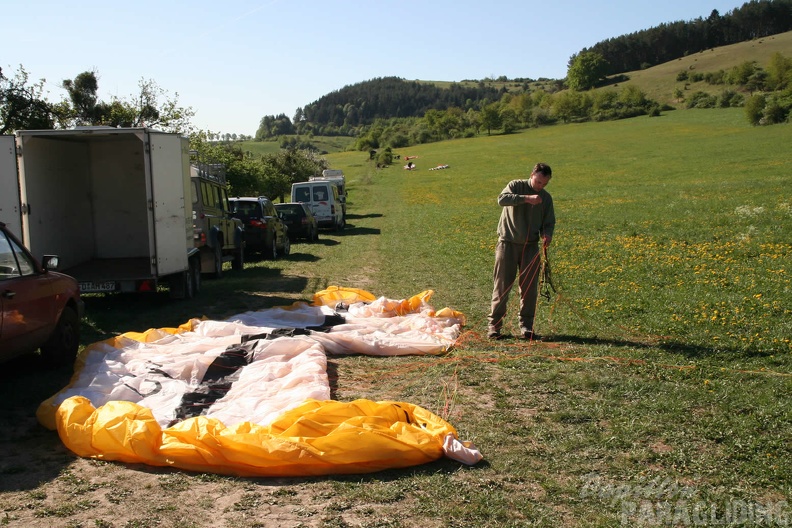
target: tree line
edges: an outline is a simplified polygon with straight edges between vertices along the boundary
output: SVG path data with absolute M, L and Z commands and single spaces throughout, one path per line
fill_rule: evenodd
M 643 69 L 716 47 L 757 39 L 792 30 L 792 0 L 752 0 L 722 16 L 714 9 L 706 19 L 700 17 L 690 21 L 679 21 L 661 24 L 655 27 L 604 40 L 572 56 L 568 65 L 573 64 L 578 55 L 589 52 L 599 55 L 605 62 L 604 75 L 608 76 Z
M 265 116 L 261 119 L 256 135 L 257 140 L 285 134 L 342 135 L 356 136 L 360 127 L 381 119 L 421 117 L 429 110 L 443 110 L 451 107 L 478 108 L 485 102 L 497 100 L 504 92 L 482 82 L 471 84 L 452 83 L 448 88 L 441 88 L 433 84 L 406 80 L 396 77 L 382 77 L 346 86 L 322 97 L 316 101 L 296 110 L 293 120 L 282 114 L 275 116 Z
M 527 117 L 524 103 L 513 118 L 503 100 L 508 94 L 505 87 L 497 88 L 482 81 L 475 83 L 452 83 L 448 88 L 391 77 L 383 77 L 344 87 L 296 110 L 293 120 L 284 114 L 262 117 L 255 138 L 261 140 L 287 135 L 343 135 L 357 137 L 362 148 L 368 148 L 379 129 L 392 131 L 385 134 L 390 145 L 396 146 L 404 140 L 421 143 L 439 137 L 477 134 L 481 120 L 488 131 L 503 125 L 504 129 L 552 122 L 554 116 L 563 121 L 587 115 L 596 119 L 634 116 L 639 106 L 647 111 L 656 104 L 625 105 L 618 102 L 619 95 L 598 105 L 596 96 L 567 95 L 558 97 L 555 106 L 548 103 L 532 104 L 533 109 Z M 585 91 L 600 85 L 609 77 L 667 62 L 703 50 L 792 30 L 792 0 L 752 0 L 724 15 L 715 10 L 706 18 L 660 24 L 656 27 L 605 40 L 572 56 L 568 65 L 567 78 L 560 80 L 513 79 L 517 91 L 532 93 L 530 98 L 534 103 L 560 90 Z M 437 119 L 433 112 L 443 112 L 443 119 Z M 497 127 L 491 127 L 496 117 L 500 119 Z M 392 119 L 403 120 L 398 126 L 393 124 Z M 493 112 L 493 103 L 500 109 Z
M 183 107 L 178 102 L 178 93 L 172 96 L 153 81 L 140 79 L 139 92 L 126 98 L 112 98 L 109 102 L 98 98 L 99 79 L 97 71 L 82 72 L 72 79 L 63 80 L 61 84 L 68 97 L 56 103 L 48 101 L 44 95 L 44 81 L 32 82 L 26 70 L 21 66 L 13 75 L 6 76 L 0 68 L 0 134 L 7 134 L 18 130 L 66 128 L 81 126 L 148 127 L 165 131 L 189 135 L 191 149 L 201 162 L 225 164 L 230 193 L 237 195 L 265 195 L 282 198 L 289 195 L 292 182 L 303 181 L 327 168 L 327 162 L 313 151 L 299 148 L 287 148 L 275 154 L 256 156 L 242 150 L 234 140 L 234 135 L 195 130 L 191 123 L 194 112 L 191 107 Z

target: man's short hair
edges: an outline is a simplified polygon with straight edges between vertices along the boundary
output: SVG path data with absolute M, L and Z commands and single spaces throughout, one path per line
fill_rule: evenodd
M 542 175 L 547 178 L 551 178 L 552 174 L 552 170 L 550 166 L 544 163 L 537 163 L 533 169 L 532 174 L 537 173 Z

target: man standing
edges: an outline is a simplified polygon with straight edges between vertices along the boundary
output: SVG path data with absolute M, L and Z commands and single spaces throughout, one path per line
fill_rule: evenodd
M 545 248 L 551 243 L 555 222 L 555 218 L 552 197 L 544 188 L 548 184 L 553 171 L 547 164 L 539 163 L 534 167 L 529 179 L 512 180 L 498 196 L 498 203 L 502 208 L 498 229 L 498 240 L 495 253 L 494 284 L 490 314 L 488 318 L 488 338 L 500 340 L 502 326 L 507 310 L 508 296 L 517 275 L 519 282 L 520 301 L 519 324 L 522 337 L 529 340 L 540 340 L 540 336 L 534 333 L 533 327 L 537 301 L 540 264 L 540 254 L 539 241 Z

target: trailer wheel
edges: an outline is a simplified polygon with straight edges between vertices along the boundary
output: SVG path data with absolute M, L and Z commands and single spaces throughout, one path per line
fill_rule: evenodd
M 55 329 L 45 344 L 41 346 L 41 356 L 47 365 L 56 366 L 61 366 L 73 361 L 76 357 L 79 346 L 80 322 L 77 312 L 69 306 L 66 306 L 63 311 Z
M 193 278 L 193 274 L 192 270 L 194 267 L 191 263 L 189 269 L 170 276 L 169 281 L 169 295 L 171 299 L 192 299 L 195 295 L 195 284 Z
M 189 267 L 190 279 L 192 283 L 192 289 L 196 295 L 200 292 L 201 286 L 201 267 L 199 257 L 190 259 Z

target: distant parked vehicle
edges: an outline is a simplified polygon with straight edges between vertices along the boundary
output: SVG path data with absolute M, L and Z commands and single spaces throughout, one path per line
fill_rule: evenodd
M 320 228 L 329 228 L 339 231 L 344 230 L 345 222 L 344 213 L 337 186 L 333 183 L 328 181 L 293 182 L 291 192 L 291 202 L 301 202 L 309 205 L 317 221 Z
M 79 345 L 80 323 L 84 309 L 77 281 L 72 277 L 56 272 L 58 257 L 45 255 L 42 266 L 10 231 L 4 223 L 0 222 L 0 362 L 39 349 L 44 360 L 53 365 L 65 364 L 75 359 Z
M 249 251 L 257 251 L 274 260 L 278 258 L 279 254 L 288 255 L 290 251 L 290 240 L 287 228 L 279 216 L 273 204 L 268 198 L 262 196 L 258 197 L 234 197 L 229 199 L 232 215 L 242 221 L 244 228 L 244 236 L 246 247 Z
M 326 181 L 335 184 L 337 188 L 342 210 L 342 215 L 345 222 L 346 218 L 346 208 L 347 194 L 345 177 L 342 170 L 334 169 L 324 169 L 321 176 L 313 176 L 309 177 L 309 181 Z
M 279 203 L 274 205 L 280 217 L 288 229 L 290 239 L 303 239 L 309 241 L 314 241 L 318 240 L 318 224 L 308 204 L 293 202 L 291 203 Z

